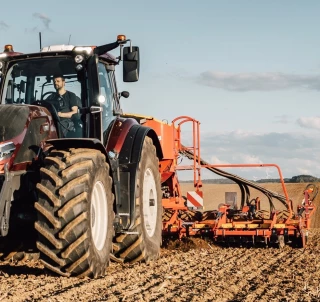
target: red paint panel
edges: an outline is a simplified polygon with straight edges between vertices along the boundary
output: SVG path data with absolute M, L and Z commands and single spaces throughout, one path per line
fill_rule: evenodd
M 130 118 L 126 119 L 121 118 L 117 118 L 115 122 L 109 135 L 107 146 L 106 148 L 107 152 L 112 151 L 119 153 L 121 150 L 125 140 L 129 131 L 133 125 L 138 124 L 136 120 Z

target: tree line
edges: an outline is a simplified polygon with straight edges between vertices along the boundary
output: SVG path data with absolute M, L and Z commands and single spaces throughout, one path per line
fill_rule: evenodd
M 320 178 L 310 175 L 299 175 L 289 178 L 284 178 L 284 182 L 287 183 L 305 183 L 320 182 Z M 201 181 L 205 184 L 233 184 L 235 183 L 231 180 L 224 178 L 221 178 L 217 179 L 204 179 Z M 278 178 L 266 178 L 268 179 L 252 180 L 251 179 L 252 182 L 261 183 L 280 183 L 280 179 Z M 190 180 L 183 180 L 185 181 L 180 181 L 180 183 L 191 183 L 194 181 Z

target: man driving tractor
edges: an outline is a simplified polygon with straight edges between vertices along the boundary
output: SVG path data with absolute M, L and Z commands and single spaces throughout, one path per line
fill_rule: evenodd
M 54 82 L 54 86 L 56 90 L 56 93 L 51 95 L 47 100 L 53 103 L 56 108 L 61 121 L 62 130 L 65 137 L 69 131 L 74 131 L 74 124 L 72 120 L 72 116 L 78 113 L 78 103 L 77 96 L 72 92 L 65 90 L 65 79 L 63 75 L 55 75 L 53 78 Z

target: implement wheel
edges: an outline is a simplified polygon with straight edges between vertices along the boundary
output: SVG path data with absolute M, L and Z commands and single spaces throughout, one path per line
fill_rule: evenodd
M 39 218 L 35 223 L 35 228 L 38 233 L 37 247 L 40 252 L 40 257 L 45 267 L 58 274 L 65 276 L 83 276 L 96 277 L 104 274 L 106 267 L 109 263 L 113 232 L 113 222 L 114 214 L 112 209 L 113 203 L 112 180 L 109 174 L 109 166 L 106 162 L 106 158 L 100 151 L 88 149 L 69 149 L 71 150 L 52 151 L 45 160 L 45 167 L 41 169 L 41 182 L 37 186 L 39 194 L 39 199 L 35 206 Z
M 135 218 L 134 228 L 128 233 L 120 234 L 116 235 L 113 245 L 113 260 L 124 262 L 150 261 L 158 258 L 160 254 L 162 223 L 162 199 L 161 184 L 158 161 L 156 154 L 156 149 L 151 138 L 146 137 L 143 144 L 140 161 L 137 172 L 136 179 Z

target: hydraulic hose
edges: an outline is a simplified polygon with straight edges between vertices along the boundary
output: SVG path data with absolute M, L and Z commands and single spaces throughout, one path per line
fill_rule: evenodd
M 244 200 L 248 201 L 250 197 L 250 193 L 248 187 L 248 186 L 253 188 L 261 192 L 266 195 L 269 201 L 270 205 L 270 210 L 274 209 L 274 206 L 272 202 L 272 198 L 279 200 L 288 210 L 288 205 L 286 199 L 286 197 L 282 195 L 272 191 L 266 189 L 260 186 L 253 182 L 236 175 L 227 172 L 213 167 L 205 167 L 210 171 L 218 175 L 222 176 L 231 180 L 238 184 L 243 195 L 243 189 L 246 191 L 246 197 L 242 196 L 241 205 L 244 206 Z M 189 160 L 194 160 L 194 154 L 190 151 L 185 149 L 182 151 L 180 151 L 180 154 L 186 156 Z M 211 165 L 204 160 L 200 158 L 200 164 L 203 165 Z M 196 158 L 197 162 L 199 159 Z

